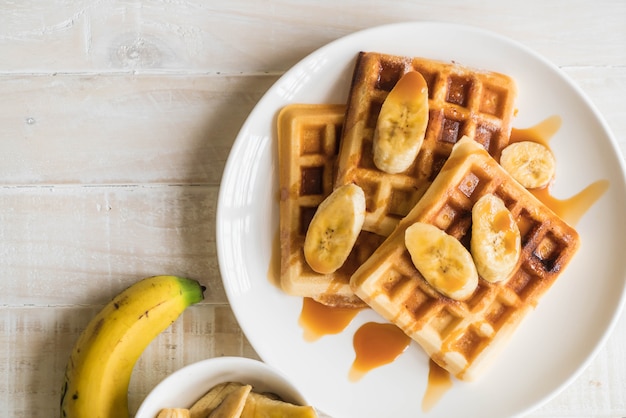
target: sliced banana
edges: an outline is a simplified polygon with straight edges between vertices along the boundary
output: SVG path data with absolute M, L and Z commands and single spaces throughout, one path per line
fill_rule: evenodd
M 243 410 L 247 401 L 248 395 L 251 393 L 252 385 L 243 385 L 227 395 L 223 400 L 206 418 L 240 418 Z
M 160 410 L 156 417 L 157 418 L 189 418 L 191 417 L 189 409 L 179 408 L 165 408 Z
M 226 397 L 246 386 L 237 382 L 224 382 L 213 387 L 204 395 L 200 399 L 194 403 L 190 409 L 190 414 L 191 418 L 203 418 L 208 417 L 210 413 L 218 407 Z
M 556 169 L 556 163 L 552 152 L 545 146 L 539 143 L 528 141 L 523 141 L 511 144 L 504 148 L 501 154 L 500 163 L 503 168 L 515 179 L 527 189 L 546 187 L 554 177 Z
M 407 228 L 405 235 L 405 244 L 411 256 L 413 263 L 417 269 L 431 286 L 444 295 L 457 300 L 465 300 L 472 295 L 478 284 L 478 275 L 470 252 L 454 237 L 433 225 L 421 222 L 417 222 Z
M 429 118 L 428 95 L 427 83 L 419 72 L 413 71 L 405 74 L 396 84 L 383 103 L 378 118 L 373 141 L 373 157 L 375 165 L 382 171 L 393 174 L 402 172 L 408 169 L 414 161 L 422 145 Z
M 262 394 L 251 392 L 249 395 L 240 418 L 267 418 L 278 417 L 301 418 L 317 418 L 317 414 L 312 406 L 301 406 L 288 403 L 278 399 L 272 399 Z
M 322 274 L 330 274 L 342 266 L 349 255 L 362 228 L 365 216 L 365 196 L 363 190 L 355 184 L 347 184 L 336 189 L 321 203 L 312 219 L 307 231 L 304 244 L 304 253 L 306 261 L 313 270 Z
M 490 282 L 498 282 L 506 279 L 510 276 L 517 264 L 521 253 L 521 237 L 519 229 L 511 213 L 500 198 L 492 194 L 487 194 L 480 198 L 474 205 L 472 209 L 472 223 L 470 249 L 479 275 L 484 279 Z

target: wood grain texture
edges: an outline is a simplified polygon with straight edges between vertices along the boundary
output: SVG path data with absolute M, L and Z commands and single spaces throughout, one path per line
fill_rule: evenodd
M 251 109 L 281 74 L 309 53 L 335 39 L 372 26 L 408 21 L 440 21 L 473 25 L 512 38 L 558 65 L 588 96 L 613 131 L 618 148 L 626 155 L 626 24 L 626 2 L 614 0 L 526 0 L 428 1 L 396 0 L 209 1 L 195 0 L 57 0 L 45 1 L 0 1 L 0 304 L 0 417 L 57 417 L 62 376 L 70 350 L 89 319 L 111 297 L 140 278 L 156 274 L 176 274 L 196 278 L 207 287 L 206 300 L 190 309 L 150 345 L 134 369 L 129 396 L 132 412 L 160 379 L 188 363 L 225 354 L 258 357 L 241 331 L 228 304 L 218 267 L 215 238 L 215 218 L 220 178 L 233 141 Z M 555 398 L 532 413 L 528 417 L 626 417 L 626 314 L 622 314 L 613 334 L 582 374 Z
M 0 189 L 0 221 L 3 225 L 0 231 L 0 254 L 3 259 L 3 276 L 11 279 L 0 281 L 0 305 L 11 306 L 35 305 L 40 306 L 103 304 L 126 287 L 143 277 L 160 274 L 171 274 L 195 278 L 208 288 L 205 299 L 212 303 L 227 303 L 218 270 L 215 242 L 215 214 L 218 188 L 210 186 L 134 186 L 88 187 L 78 186 L 56 187 L 25 187 Z
M 591 6 L 587 0 L 525 1 L 503 2 L 496 0 L 478 0 L 470 3 L 460 0 L 414 2 L 409 0 L 369 1 L 349 0 L 340 2 L 307 0 L 294 2 L 289 0 L 252 2 L 248 0 L 222 1 L 163 0 L 149 1 L 56 0 L 47 2 L 26 1 L 6 4 L 0 18 L 0 56 L 13 57 L 3 65 L 4 70 L 24 72 L 181 71 L 239 73 L 283 71 L 309 52 L 339 37 L 371 26 L 410 20 L 442 21 L 472 25 L 495 31 L 518 40 L 548 57 L 558 65 L 626 65 L 622 51 L 626 48 L 625 3 L 613 0 L 597 0 Z
M 139 184 L 150 183 L 218 185 L 229 150 L 244 120 L 262 95 L 276 80 L 275 76 L 155 75 L 65 75 L 6 75 L 0 78 L 3 99 L 0 103 L 0 123 L 2 135 L 0 146 L 3 163 L 0 167 L 0 185 L 63 184 Z

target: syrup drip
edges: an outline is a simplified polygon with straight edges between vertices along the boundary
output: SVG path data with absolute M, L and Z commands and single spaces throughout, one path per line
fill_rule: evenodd
M 347 308 L 333 307 L 322 304 L 310 298 L 303 298 L 302 310 L 300 315 L 299 322 L 304 331 L 303 335 L 305 340 L 310 342 L 315 341 L 325 335 L 338 334 L 346 328 L 360 310 L 359 308 Z
M 362 325 L 356 332 L 353 339 L 353 343 L 356 356 L 349 373 L 349 377 L 351 381 L 358 381 L 369 371 L 380 366 L 393 362 L 399 355 L 405 351 L 410 342 L 410 338 L 394 324 L 384 323 L 369 322 Z
M 509 143 L 528 141 L 539 143 L 545 146 L 549 146 L 549 141 L 560 128 L 562 121 L 561 117 L 557 115 L 549 117 L 543 121 L 529 128 L 521 129 L 513 128 L 510 136 Z
M 449 372 L 444 369 L 431 359 L 429 359 L 429 365 L 428 384 L 422 402 L 422 410 L 425 412 L 429 412 L 452 386 L 452 380 Z
M 536 189 L 530 190 L 532 194 L 536 197 L 570 225 L 575 226 L 582 217 L 601 196 L 605 193 L 609 186 L 609 180 L 598 180 L 587 187 L 572 197 L 565 199 L 558 199 L 551 195 L 548 188 Z

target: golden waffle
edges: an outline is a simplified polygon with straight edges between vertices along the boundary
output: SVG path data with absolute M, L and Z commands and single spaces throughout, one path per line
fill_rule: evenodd
M 538 302 L 564 269 L 578 248 L 579 238 L 575 230 L 568 225 L 509 176 L 495 160 L 476 142 L 467 137 L 458 143 L 438 176 L 419 202 L 386 240 L 352 277 L 351 284 L 356 294 L 381 315 L 398 326 L 408 335 L 420 344 L 434 361 L 460 379 L 471 380 L 475 378 L 511 334 L 522 319 Z M 521 233 L 522 250 L 519 263 L 510 279 L 494 284 L 479 278 L 478 287 L 468 300 L 461 302 L 444 297 L 428 284 L 414 266 L 404 243 L 404 235 L 407 227 L 418 221 L 433 224 L 458 239 L 469 249 L 472 205 L 482 196 L 491 192 L 503 200 L 517 222 Z
M 402 57 L 369 52 L 361 52 L 356 63 L 349 97 L 338 167 L 337 185 L 355 182 L 366 192 L 367 210 L 364 229 L 387 236 L 414 205 L 437 173 L 449 155 L 454 144 L 464 135 L 471 137 L 482 144 L 496 159 L 508 142 L 512 125 L 516 87 L 514 81 L 506 75 L 472 69 L 453 63 L 445 63 L 426 59 Z M 423 75 L 429 90 L 429 122 L 421 150 L 412 166 L 403 173 L 387 174 L 377 169 L 373 163 L 372 148 L 374 132 L 381 106 L 387 95 L 402 75 L 414 69 Z
M 312 298 L 327 305 L 361 307 L 366 305 L 355 295 L 349 285 L 349 277 L 369 256 L 384 239 L 376 234 L 362 231 L 350 255 L 344 265 L 336 273 L 324 275 L 317 273 L 308 266 L 304 256 L 303 246 L 308 226 L 318 206 L 332 191 L 336 160 L 345 110 L 345 105 L 293 105 L 283 108 L 277 118 L 280 196 L 280 204 L 281 286 L 287 294 Z

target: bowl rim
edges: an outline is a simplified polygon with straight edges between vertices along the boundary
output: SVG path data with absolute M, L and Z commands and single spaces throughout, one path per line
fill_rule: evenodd
M 220 383 L 231 381 L 236 381 L 252 385 L 255 391 L 275 393 L 286 401 L 302 405 L 310 405 L 299 389 L 280 371 L 259 360 L 243 357 L 227 356 L 204 359 L 184 366 L 165 377 L 148 393 L 140 405 L 134 418 L 154 418 L 162 408 L 171 407 L 188 408 L 211 388 Z

